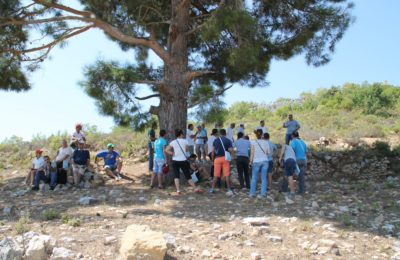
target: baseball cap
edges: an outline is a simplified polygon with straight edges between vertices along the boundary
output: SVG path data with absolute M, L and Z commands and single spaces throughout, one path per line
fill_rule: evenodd
M 37 149 L 36 148 L 35 153 L 42 154 L 43 151 L 41 149 Z
M 107 148 L 114 148 L 114 145 L 112 143 L 108 143 L 107 146 Z

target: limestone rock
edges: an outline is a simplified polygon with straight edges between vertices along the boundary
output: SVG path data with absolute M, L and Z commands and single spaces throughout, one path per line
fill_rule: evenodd
M 259 226 L 268 225 L 268 222 L 269 218 L 265 217 L 248 217 L 243 219 L 243 223 L 253 226 Z
M 13 259 L 18 260 L 22 259 L 23 251 L 23 250 L 19 244 L 17 242 L 10 238 L 6 238 L 0 241 L 0 259 Z
M 127 227 L 121 242 L 121 246 L 119 251 L 122 259 L 136 259 L 140 257 L 140 259 L 158 259 L 163 260 L 167 250 L 167 244 L 161 232 L 151 230 L 148 226 L 142 225 L 131 225 Z
M 278 236 L 269 235 L 271 236 L 267 236 L 267 239 L 272 242 L 277 243 L 277 242 L 281 242 L 283 241 L 282 237 Z
M 84 205 L 91 205 L 95 204 L 98 200 L 95 198 L 88 196 L 84 197 L 81 197 L 79 200 L 79 204 Z
M 46 259 L 46 249 L 44 240 L 39 236 L 34 236 L 29 242 L 26 250 L 25 257 L 26 260 L 39 260 Z
M 61 247 L 56 247 L 58 248 L 54 248 L 50 260 L 71 260 L 75 259 L 75 253 L 72 251 L 68 249 Z
M 255 252 L 254 251 L 251 255 L 251 259 L 254 260 L 260 260 L 261 259 L 261 255 L 259 253 Z

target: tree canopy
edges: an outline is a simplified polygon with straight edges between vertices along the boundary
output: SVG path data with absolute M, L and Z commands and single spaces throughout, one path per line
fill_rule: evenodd
M 215 100 L 234 84 L 251 87 L 267 85 L 267 76 L 272 59 L 288 59 L 299 54 L 304 54 L 307 64 L 318 66 L 328 63 L 336 45 L 354 18 L 350 14 L 353 4 L 346 0 L 255 0 L 251 1 L 233 0 L 174 0 L 168 1 L 142 0 L 116 1 L 82 0 L 78 2 L 55 0 L 42 0 L 22 1 L 0 1 L 0 71 L 0 89 L 13 90 L 27 90 L 30 86 L 25 72 L 36 70 L 56 45 L 62 46 L 69 38 L 95 28 L 102 30 L 111 40 L 116 41 L 123 50 L 134 50 L 135 57 L 130 64 L 123 65 L 115 61 L 97 61 L 85 69 L 85 79 L 81 83 L 86 93 L 95 99 L 102 114 L 113 116 L 118 124 L 139 126 L 149 118 L 149 114 L 141 111 L 139 101 L 148 98 L 160 98 L 160 105 L 150 108 L 150 113 L 155 114 L 160 118 L 161 127 L 171 129 L 172 125 L 185 126 L 188 108 Z M 154 94 L 147 97 L 137 97 L 137 89 L 141 87 L 148 87 Z M 162 61 L 160 66 L 152 66 L 148 63 L 150 50 Z

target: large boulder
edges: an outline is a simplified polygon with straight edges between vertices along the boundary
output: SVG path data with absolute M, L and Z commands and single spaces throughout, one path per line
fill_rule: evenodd
M 10 238 L 6 238 L 0 241 L 0 259 L 13 259 L 18 260 L 22 259 L 23 251 L 23 249 L 17 242 Z
M 127 227 L 121 242 L 120 253 L 121 259 L 131 260 L 136 259 L 150 259 L 155 260 L 159 259 L 163 260 L 167 250 L 167 244 L 161 232 L 154 231 L 150 229 L 150 227 L 143 225 L 131 225 Z
M 68 249 L 61 247 L 56 247 L 55 249 L 54 247 L 50 260 L 71 260 L 75 259 L 75 255 L 77 255 L 72 251 Z

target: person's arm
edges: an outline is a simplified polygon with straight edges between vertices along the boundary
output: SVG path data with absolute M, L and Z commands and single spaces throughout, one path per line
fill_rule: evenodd
M 214 144 L 211 152 L 211 159 L 214 160 L 215 158 L 215 147 Z
M 287 128 L 287 125 L 285 121 L 283 124 L 283 128 Z
M 87 167 L 89 167 L 90 163 L 90 153 L 91 152 L 87 151 L 88 157 L 86 164 Z
M 166 148 L 169 146 L 165 145 L 163 149 L 164 159 L 165 157 L 165 162 L 167 165 L 168 151 L 167 153 Z
M 294 132 L 298 131 L 299 128 L 300 130 L 300 125 L 297 121 L 297 125 L 296 128 Z
M 164 152 L 172 156 L 173 156 L 174 152 L 173 154 L 171 145 L 167 145 L 164 150 Z
M 280 157 L 279 158 L 279 162 L 281 162 L 283 158 L 285 149 L 285 145 L 283 143 L 281 150 Z
M 252 164 L 254 157 L 254 153 L 255 149 L 253 144 L 250 144 L 250 154 L 249 161 L 249 165 L 253 165 Z

